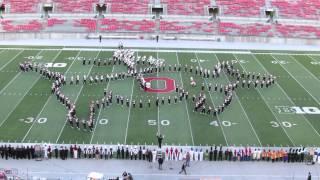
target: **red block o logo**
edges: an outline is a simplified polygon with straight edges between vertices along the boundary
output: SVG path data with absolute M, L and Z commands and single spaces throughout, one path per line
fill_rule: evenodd
M 145 90 L 146 92 L 157 93 L 167 93 L 171 92 L 175 90 L 175 80 L 170 78 L 164 77 L 147 77 L 149 78 L 145 78 L 145 81 L 150 83 L 155 80 L 165 81 L 165 88 L 162 89 L 158 89 L 148 88 Z

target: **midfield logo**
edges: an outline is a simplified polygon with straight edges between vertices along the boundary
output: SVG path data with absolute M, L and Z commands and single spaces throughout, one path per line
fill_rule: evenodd
M 278 110 L 279 114 L 320 114 L 320 109 L 317 107 L 306 107 L 290 106 L 276 106 L 274 107 Z

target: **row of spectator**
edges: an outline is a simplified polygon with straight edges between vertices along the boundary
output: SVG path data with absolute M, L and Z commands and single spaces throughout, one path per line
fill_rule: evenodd
M 288 0 L 268 0 L 267 5 L 265 0 L 216 0 L 216 5 L 220 7 L 220 11 L 222 15 L 227 16 L 250 17 L 259 17 L 263 12 L 264 7 L 270 6 L 275 8 L 278 10 L 280 17 L 294 19 L 311 19 L 315 20 L 320 19 L 320 1 L 316 0 L 298 0 L 294 1 Z M 211 6 L 211 0 L 160 0 L 160 3 L 166 5 L 168 14 L 175 15 L 199 15 L 201 16 L 206 15 L 207 7 Z M 106 0 L 106 4 L 110 4 L 110 13 L 127 14 L 149 14 L 149 5 L 154 1 L 148 0 Z M 62 13 L 93 13 L 95 5 L 99 3 L 99 0 L 52 0 L 55 7 L 55 12 Z M 41 2 L 40 0 L 3 0 L 3 5 L 10 5 L 10 13 L 35 13 L 39 12 L 39 6 Z
M 258 161 L 285 162 L 301 162 L 320 163 L 320 148 L 265 148 L 243 147 L 212 147 L 204 148 L 173 147 L 166 147 L 159 149 L 149 146 L 132 146 L 117 145 L 119 146 L 91 145 L 87 146 L 81 145 L 69 145 L 68 147 L 65 145 L 56 146 L 44 145 L 20 145 L 2 144 L 0 147 L 0 154 L 2 159 L 31 159 L 40 158 L 49 159 L 53 158 L 65 160 L 70 158 L 73 159 L 103 159 L 105 160 L 114 158 L 119 159 L 144 160 L 151 162 L 157 162 L 158 158 L 162 158 L 166 161 L 180 161 L 184 160 L 191 161 Z
M 183 34 L 203 34 L 220 35 L 243 36 L 283 37 L 296 38 L 320 38 L 320 27 L 309 25 L 299 25 L 277 24 L 272 25 L 265 23 L 246 23 L 224 22 L 218 22 L 218 23 L 195 21 L 191 22 L 185 21 L 169 21 L 161 20 L 159 26 L 160 33 Z M 155 21 L 142 19 L 143 20 L 121 20 L 110 18 L 112 19 L 107 18 L 99 20 L 93 19 L 76 19 L 72 20 L 52 18 L 46 21 L 36 20 L 22 21 L 22 22 L 15 20 L 0 20 L 0 29 L 5 32 L 59 32 L 63 31 L 78 32 L 94 32 L 98 31 L 103 32 L 129 32 L 152 33 L 156 32 L 156 25 Z M 100 28 L 98 29 L 98 24 Z

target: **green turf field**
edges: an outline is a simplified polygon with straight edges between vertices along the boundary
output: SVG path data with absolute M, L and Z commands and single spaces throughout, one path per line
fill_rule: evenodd
M 277 83 L 269 88 L 246 89 L 238 88 L 229 107 L 218 118 L 193 112 L 193 105 L 191 101 L 183 101 L 176 104 L 155 106 L 143 108 L 129 108 L 118 105 L 113 105 L 109 108 L 97 112 L 97 123 L 92 133 L 72 129 L 66 122 L 66 110 L 50 92 L 51 82 L 40 77 L 38 73 L 31 72 L 21 73 L 17 65 L 27 59 L 43 63 L 66 63 L 67 67 L 51 68 L 57 71 L 64 72 L 67 77 L 78 74 L 107 74 L 126 71 L 127 67 L 119 65 L 101 66 L 83 66 L 81 58 L 106 58 L 111 57 L 113 52 L 106 49 L 90 49 L 74 50 L 52 47 L 48 48 L 30 47 L 12 47 L 8 49 L 0 46 L 0 141 L 7 142 L 40 142 L 63 143 L 124 144 L 156 144 L 155 134 L 159 131 L 165 135 L 164 143 L 179 145 L 210 145 L 214 144 L 233 145 L 247 144 L 259 146 L 275 145 L 277 146 L 320 145 L 320 53 L 316 52 L 242 51 L 215 51 L 173 50 L 137 49 L 136 56 L 151 56 L 164 59 L 166 64 L 185 64 L 207 68 L 211 68 L 219 61 L 234 60 L 236 67 L 247 72 L 269 73 L 277 76 Z M 149 97 L 153 100 L 158 96 L 174 97 L 175 92 L 168 94 L 156 94 L 143 92 L 132 78 L 119 81 L 112 81 L 95 85 L 68 85 L 63 87 L 62 91 L 77 103 L 77 114 L 80 118 L 87 117 L 89 101 L 101 98 L 106 87 L 115 94 L 125 95 L 131 99 L 137 101 L 141 98 L 145 103 Z M 191 74 L 183 72 L 166 72 L 155 73 L 153 76 L 172 78 L 180 86 L 189 91 L 189 96 L 200 93 L 200 86 L 191 87 L 190 82 Z M 219 79 L 204 79 L 200 76 L 193 76 L 197 83 L 226 84 L 231 79 L 223 73 Z M 208 103 L 213 105 L 220 104 L 223 100 L 223 96 L 215 92 L 206 92 Z M 153 85 L 161 88 L 166 85 L 160 81 Z

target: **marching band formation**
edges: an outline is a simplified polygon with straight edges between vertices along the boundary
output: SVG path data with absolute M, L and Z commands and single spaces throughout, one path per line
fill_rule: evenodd
M 112 59 L 105 59 L 103 63 L 98 59 L 81 60 L 83 65 L 88 65 L 92 64 L 97 66 L 118 65 L 123 65 L 127 67 L 127 72 L 115 73 L 108 74 L 84 75 L 82 80 L 83 84 L 87 84 L 87 78 L 90 85 L 128 78 L 135 78 L 143 91 L 151 87 L 150 83 L 146 82 L 144 76 L 160 72 L 182 72 L 190 74 L 190 87 L 197 88 L 197 83 L 194 79 L 195 76 L 201 76 L 205 81 L 210 78 L 216 79 L 220 77 L 223 73 L 230 78 L 230 82 L 226 84 L 215 84 L 214 86 L 210 83 L 202 83 L 199 87 L 201 92 L 197 95 L 193 93 L 192 100 L 194 107 L 193 112 L 198 112 L 209 115 L 216 116 L 222 113 L 230 104 L 233 98 L 234 91 L 241 86 L 243 88 L 267 88 L 275 83 L 276 77 L 271 75 L 241 71 L 235 68 L 233 61 L 223 61 L 216 64 L 210 69 L 197 66 L 193 67 L 186 64 L 183 69 L 181 64 L 168 65 L 164 64 L 164 61 L 150 56 L 136 56 L 133 50 L 120 48 L 114 51 Z M 92 100 L 89 104 L 89 114 L 87 119 L 80 120 L 77 116 L 75 103 L 61 91 L 62 86 L 68 85 L 78 85 L 80 82 L 80 77 L 78 73 L 75 77 L 73 75 L 69 78 L 59 72 L 55 72 L 50 70 L 41 64 L 29 61 L 20 64 L 20 69 L 24 72 L 32 71 L 39 72 L 45 78 L 52 80 L 51 93 L 56 95 L 58 101 L 62 103 L 66 108 L 68 112 L 66 117 L 71 127 L 75 127 L 80 130 L 80 122 L 85 132 L 88 128 L 91 132 L 95 124 L 95 115 L 97 109 L 109 107 L 113 102 L 113 93 L 105 88 L 102 99 Z M 160 100 L 158 97 L 150 99 L 149 95 L 147 100 L 142 99 L 137 100 L 140 108 L 146 107 L 142 104 L 147 103 L 149 108 L 153 103 L 157 106 L 166 104 L 177 103 L 183 100 L 188 100 L 189 92 L 185 89 L 177 84 L 175 88 L 176 92 L 172 102 L 170 96 L 166 97 L 162 96 Z M 129 96 L 115 94 L 116 104 L 136 108 L 136 100 L 127 98 Z M 211 104 L 206 100 L 207 94 L 213 92 L 221 93 L 224 97 L 223 103 L 219 104 Z

